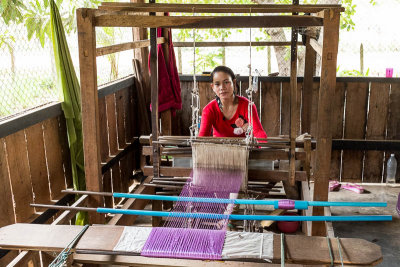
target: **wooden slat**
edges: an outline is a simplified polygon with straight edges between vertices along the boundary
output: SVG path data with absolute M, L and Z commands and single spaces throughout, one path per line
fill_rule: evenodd
M 391 86 L 389 105 L 389 113 L 387 125 L 387 140 L 400 140 L 400 84 L 396 83 L 392 83 Z M 396 180 L 400 182 L 400 154 L 397 150 L 396 152 L 389 151 L 386 154 L 385 164 L 387 163 L 387 159 L 390 157 L 390 153 L 394 153 L 398 163 L 397 165 Z M 386 171 L 384 176 L 386 180 Z
M 135 114 L 135 119 L 137 119 L 140 124 L 140 128 L 134 131 L 141 135 L 144 134 L 150 134 L 151 130 L 149 119 L 148 107 L 148 101 L 146 101 L 146 96 L 148 93 L 143 82 L 143 80 L 147 73 L 147 71 L 142 75 L 140 68 L 140 63 L 137 59 L 133 59 L 133 69 L 135 77 L 136 77 L 135 82 L 135 91 L 136 95 L 132 96 L 132 98 L 137 101 L 132 101 L 137 104 L 137 108 L 135 109 L 137 114 Z M 134 124 L 139 128 L 139 123 L 138 125 Z M 130 106 L 133 108 L 133 105 Z
M 110 155 L 114 156 L 118 154 L 118 130 L 117 126 L 116 107 L 115 94 L 105 96 L 107 115 L 107 121 L 108 129 L 109 143 Z M 116 192 L 121 192 L 121 184 L 120 175 L 119 164 L 117 164 L 112 167 L 112 171 L 111 173 L 112 177 L 113 191 Z
M 80 80 L 82 104 L 82 116 L 85 164 L 86 186 L 87 190 L 96 191 L 103 191 L 101 172 L 100 139 L 98 101 L 97 75 L 96 58 L 96 37 L 94 21 L 94 10 L 86 9 L 77 9 L 77 16 L 78 40 L 79 52 L 80 74 Z M 99 196 L 90 196 L 88 205 L 92 207 L 100 207 L 104 206 L 104 199 Z M 104 222 L 104 215 L 96 213 L 97 214 L 90 214 L 90 223 L 100 223 Z
M 103 47 L 97 48 L 96 51 L 96 55 L 97 57 L 128 50 L 133 49 L 137 49 L 145 47 L 147 47 L 151 44 L 149 40 L 139 40 L 137 41 L 131 42 L 114 45 Z M 160 38 L 157 38 L 157 44 L 161 44 L 167 42 L 166 38 L 162 37 L 158 37 Z
M 369 83 L 348 83 L 347 89 L 346 100 L 345 122 L 344 137 L 346 139 L 364 139 L 365 135 L 367 112 L 368 91 Z M 362 164 L 364 152 L 362 151 L 353 151 L 345 150 L 343 153 L 343 164 L 342 181 L 361 182 L 362 180 Z
M 96 27 L 121 27 L 162 28 L 247 28 L 251 27 L 255 28 L 260 27 L 289 27 L 294 26 L 298 27 L 311 26 L 322 26 L 322 19 L 312 16 L 284 16 L 286 15 L 277 16 L 273 15 L 269 16 L 254 16 L 250 17 L 246 16 L 237 16 L 233 17 L 219 16 L 214 17 L 198 16 L 173 16 L 169 17 L 161 16 L 153 16 L 118 15 L 108 14 L 105 15 L 100 13 L 96 17 Z
M 30 207 L 30 205 L 33 201 L 33 197 L 31 183 L 28 158 L 24 132 L 23 130 L 5 137 L 7 155 L 11 186 L 13 195 L 16 222 L 26 222 L 34 213 L 34 208 Z
M 198 82 L 199 93 L 200 99 L 200 114 L 205 106 L 211 101 L 214 99 L 215 99 L 215 94 L 212 89 L 210 83 L 211 83 L 211 79 L 210 82 Z M 193 83 L 189 83 L 189 85 L 188 90 L 192 91 L 193 85 L 194 87 Z
M 281 130 L 280 134 L 283 135 L 289 135 L 290 127 L 290 83 L 286 82 L 282 82 L 281 104 Z
M 50 189 L 51 199 L 55 200 L 59 198 L 62 190 L 66 189 L 65 184 L 64 172 L 63 167 L 63 160 L 61 151 L 62 151 L 60 143 L 59 132 L 59 127 L 57 117 L 52 119 L 48 120 L 43 123 L 44 141 L 46 154 L 48 173 L 48 180 L 50 184 Z
M 314 174 L 314 178 L 315 182 L 313 200 L 316 201 L 328 201 L 328 189 L 331 159 L 332 139 L 331 125 L 330 121 L 332 117 L 331 112 L 332 100 L 336 86 L 336 80 L 337 58 L 339 35 L 340 13 L 327 11 L 322 12 L 324 17 L 323 42 L 323 48 L 321 68 L 321 75 L 318 106 L 318 124 L 316 158 L 316 164 Z M 318 222 L 313 222 L 312 227 L 312 234 L 325 236 L 326 232 L 324 223 Z M 319 207 L 313 207 L 313 215 L 323 215 L 323 208 Z
M 332 105 L 332 117 L 331 122 L 332 128 L 332 139 L 343 139 L 343 125 L 344 111 L 345 93 L 347 84 L 342 82 L 337 82 L 336 85 L 335 92 Z M 340 176 L 341 164 L 341 150 L 333 150 L 331 158 L 331 165 L 330 178 L 332 179 L 339 180 Z
M 170 3 L 166 4 L 159 3 L 155 4 L 145 4 L 121 3 L 103 2 L 99 8 L 109 10 L 119 10 L 141 12 L 186 12 L 193 13 L 194 10 L 197 13 L 250 13 L 250 9 L 254 13 L 290 13 L 295 12 L 314 13 L 319 12 L 327 8 L 334 9 L 338 9 L 340 12 L 345 10 L 339 5 L 301 5 L 297 6 L 293 5 L 273 4 L 259 4 L 257 5 L 233 4 L 174 4 Z
M 191 107 L 191 90 L 193 86 L 193 82 L 181 82 L 181 93 L 182 103 L 186 103 L 182 105 L 182 109 L 176 111 L 176 116 L 172 122 L 172 134 L 175 135 L 183 135 L 190 136 L 189 128 L 191 124 L 192 117 L 191 112 L 192 114 Z M 200 97 L 202 96 L 202 92 L 200 90 Z M 201 115 L 201 109 L 198 114 Z
M 125 101 L 124 97 L 128 96 L 124 93 L 129 88 L 125 88 L 125 89 L 117 91 L 115 94 L 116 114 L 117 122 L 118 147 L 119 149 L 123 149 L 126 145 L 125 136 L 125 110 L 124 112 Z
M 0 190 L 0 214 L 2 214 L 0 217 L 0 227 L 14 223 L 15 223 L 14 209 L 13 206 L 12 194 L 10 184 L 10 175 L 8 166 L 5 146 L 5 142 L 4 138 L 0 138 L 0 185 L 1 183 Z
M 367 123 L 366 139 L 379 140 L 384 140 L 386 133 L 386 127 L 388 115 L 389 101 L 390 84 L 380 83 L 371 83 L 370 88 L 370 95 L 368 116 Z M 366 182 L 378 183 L 382 181 L 384 152 L 379 151 L 365 151 L 364 170 L 364 174 L 363 181 Z
M 67 130 L 66 121 L 63 115 L 59 115 L 61 116 L 58 116 L 59 126 L 59 135 L 60 143 L 62 151 L 61 150 L 62 155 L 64 170 L 64 175 L 66 182 L 67 189 L 73 186 L 72 168 L 71 165 L 71 158 L 68 140 L 68 134 Z
M 133 93 L 134 87 L 130 87 L 122 93 L 125 95 L 123 96 L 124 102 L 123 101 L 124 109 L 124 116 L 125 134 L 124 139 L 125 137 L 125 143 L 129 143 L 131 142 L 134 135 L 133 132 L 135 126 L 133 125 L 137 124 L 137 120 L 136 122 L 134 111 L 135 113 L 135 106 Z
M 106 101 L 106 97 L 98 98 L 99 108 L 99 114 L 100 136 L 100 155 L 102 163 L 106 163 L 110 156 L 108 138 L 108 129 L 107 114 Z M 111 170 L 109 170 L 102 175 L 102 179 L 103 189 L 106 192 L 112 192 L 111 179 Z M 106 207 L 114 207 L 114 205 L 112 197 L 104 197 Z
M 43 123 L 39 123 L 26 129 L 25 128 L 25 132 L 27 143 L 27 147 L 30 170 L 33 190 L 35 198 L 34 201 L 36 203 L 49 203 L 51 199 L 50 195 L 48 175 L 47 171 L 46 160 L 43 135 L 42 124 Z

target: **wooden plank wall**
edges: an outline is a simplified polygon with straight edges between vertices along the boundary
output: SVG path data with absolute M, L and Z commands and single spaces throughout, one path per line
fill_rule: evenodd
M 385 79 L 354 79 L 338 78 L 333 104 L 332 119 L 332 139 L 339 139 L 400 140 L 400 83 Z M 368 151 L 334 150 L 332 154 L 331 171 L 331 178 L 348 182 L 384 182 L 385 172 L 384 166 L 392 151 Z M 269 136 L 288 135 L 289 131 L 290 110 L 289 103 L 290 84 L 287 80 L 275 81 L 260 81 L 261 86 L 259 92 L 253 96 L 263 126 Z M 175 129 L 174 134 L 179 135 L 187 135 L 186 130 L 191 122 L 190 97 L 190 91 L 194 83 L 183 81 L 181 83 L 184 112 L 177 114 L 180 127 Z M 215 98 L 209 83 L 202 80 L 199 84 L 200 92 L 200 104 L 201 108 Z M 317 105 L 314 104 L 312 108 L 311 135 L 315 136 L 317 129 L 316 121 L 317 115 Z M 313 88 L 312 103 L 318 103 L 319 81 L 314 81 Z M 248 82 L 245 80 L 238 83 L 238 94 L 246 96 L 245 91 L 248 87 Z M 302 83 L 298 83 L 298 94 L 302 96 Z M 400 164 L 398 164 L 397 178 L 400 179 Z M 396 158 L 400 163 L 400 153 L 396 152 Z M 260 106 L 260 93 L 264 102 Z
M 101 141 L 100 152 L 101 150 L 101 160 L 103 165 L 127 147 L 132 141 L 134 136 L 138 136 L 139 127 L 136 126 L 138 120 L 136 107 L 139 106 L 135 104 L 137 97 L 136 98 L 134 87 L 130 86 L 122 89 L 112 94 L 99 98 L 100 137 Z M 111 192 L 128 192 L 132 181 L 131 177 L 133 172 L 136 168 L 136 152 L 132 151 L 126 155 L 108 171 L 102 175 L 103 179 L 104 191 Z M 105 198 L 106 207 L 113 207 L 119 203 L 114 203 L 112 198 Z
M 43 121 L 0 139 L 0 199 L 0 227 L 15 223 L 30 223 L 43 209 L 29 207 L 31 203 L 52 204 L 63 196 L 61 190 L 72 187 L 71 163 L 70 158 L 66 125 L 64 116 L 60 115 Z M 137 99 L 134 86 L 129 86 L 99 99 L 99 104 L 101 139 L 101 159 L 104 164 L 131 143 L 134 137 L 139 135 L 137 104 Z M 108 171 L 103 176 L 104 190 L 110 192 L 128 192 L 133 171 L 139 166 L 136 162 L 138 151 L 132 150 Z M 6 266 L 18 253 L 9 253 L 0 260 L 0 266 Z M 105 203 L 107 207 L 112 207 L 119 203 L 114 203 L 112 198 L 108 198 Z M 39 262 L 32 258 L 34 266 L 40 266 Z

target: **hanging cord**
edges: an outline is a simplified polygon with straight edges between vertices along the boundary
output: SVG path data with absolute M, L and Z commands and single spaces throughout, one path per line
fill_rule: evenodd
M 334 260 L 332 250 L 330 239 L 327 235 L 326 238 L 328 245 L 329 252 L 331 263 L 330 267 L 331 266 L 334 266 Z
M 252 58 L 252 30 L 250 26 L 249 31 L 250 38 L 249 47 L 249 59 L 250 61 L 248 66 L 249 70 L 249 87 L 246 91 L 249 101 L 248 107 L 249 121 L 249 125 L 246 131 L 246 139 L 245 141 L 247 145 L 253 142 L 253 135 L 254 137 L 253 130 L 253 111 L 252 107 L 254 104 L 252 94 L 253 94 L 252 73 L 252 68 L 251 64 Z M 250 6 L 250 18 L 252 14 L 252 10 Z
M 281 267 L 284 267 L 285 265 L 285 253 L 284 248 L 285 246 L 284 239 L 285 241 L 284 237 L 284 233 L 281 233 Z
M 50 264 L 49 267 L 57 267 L 64 266 L 67 260 L 69 255 L 72 254 L 71 250 L 75 245 L 76 243 L 88 228 L 89 226 L 90 225 L 85 225 L 83 229 L 81 231 L 71 242 Z
M 196 77 L 196 32 L 194 27 L 193 29 L 193 82 L 194 82 L 192 91 L 191 96 L 192 121 L 192 125 L 188 128 L 190 128 L 190 140 L 197 137 L 199 132 L 199 109 L 200 105 L 199 100 L 200 99 L 199 95 L 199 91 L 197 82 Z M 195 14 L 195 7 L 193 7 L 193 17 Z
M 344 266 L 342 252 L 342 250 L 339 237 L 337 237 L 337 241 L 339 254 L 340 258 L 341 264 L 342 267 Z

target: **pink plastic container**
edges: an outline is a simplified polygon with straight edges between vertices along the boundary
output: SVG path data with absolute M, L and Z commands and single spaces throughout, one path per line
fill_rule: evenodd
M 386 77 L 391 78 L 393 75 L 393 68 L 386 68 Z
M 299 227 L 300 223 L 301 222 L 295 221 L 278 221 L 277 224 L 278 229 L 282 232 L 285 233 L 292 233 L 296 232 Z M 296 216 L 299 214 L 291 212 L 283 214 L 284 215 Z

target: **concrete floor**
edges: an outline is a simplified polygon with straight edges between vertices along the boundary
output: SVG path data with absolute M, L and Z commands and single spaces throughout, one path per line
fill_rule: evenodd
M 362 215 L 366 214 L 373 215 L 393 215 L 393 221 L 389 222 L 334 222 L 333 224 L 335 235 L 340 237 L 361 238 L 381 246 L 383 257 L 383 261 L 377 266 L 383 266 L 387 267 L 400 266 L 400 220 L 396 209 L 396 205 L 400 188 L 387 187 L 384 185 L 371 185 L 363 184 L 362 186 L 367 190 L 364 194 L 359 194 L 343 189 L 337 192 L 329 192 L 329 201 L 369 201 L 373 202 L 380 201 L 388 202 L 388 208 L 368 208 L 346 207 L 331 207 L 332 215 Z

